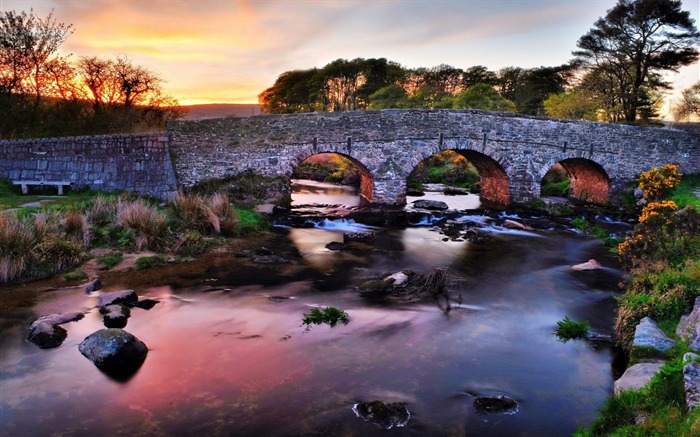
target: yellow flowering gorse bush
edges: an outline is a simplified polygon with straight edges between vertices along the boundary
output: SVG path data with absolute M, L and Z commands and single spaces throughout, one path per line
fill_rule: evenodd
M 659 169 L 655 168 L 640 174 L 638 187 L 643 191 L 645 199 L 658 199 L 669 189 L 676 187 L 680 182 L 682 174 L 678 172 L 678 165 L 674 164 L 666 164 Z

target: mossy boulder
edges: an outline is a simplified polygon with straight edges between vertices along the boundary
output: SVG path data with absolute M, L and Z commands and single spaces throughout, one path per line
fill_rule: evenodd
M 131 334 L 121 329 L 115 328 L 110 328 L 97 331 L 84 339 L 79 346 L 79 351 L 99 368 L 109 370 L 124 370 L 135 369 L 141 366 L 145 359 L 148 353 L 148 348 L 143 342 Z

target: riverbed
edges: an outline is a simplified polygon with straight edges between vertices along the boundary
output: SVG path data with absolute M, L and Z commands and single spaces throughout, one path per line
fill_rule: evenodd
M 149 345 L 149 355 L 137 373 L 124 382 L 104 374 L 78 352 L 78 344 L 89 334 L 103 328 L 94 293 L 87 295 L 80 288 L 44 292 L 30 304 L 6 310 L 0 342 L 0 434 L 10 436 L 231 436 L 565 436 L 591 421 L 612 390 L 614 354 L 608 346 L 578 340 L 563 342 L 552 334 L 559 319 L 587 320 L 596 333 L 611 335 L 618 282 L 623 274 L 601 241 L 569 230 L 522 231 L 504 228 L 477 211 L 468 211 L 459 219 L 483 224 L 489 240 L 479 243 L 449 239 L 428 222 L 406 227 L 372 227 L 347 220 L 316 220 L 310 227 L 275 227 L 267 249 L 280 257 L 266 265 L 228 253 L 217 257 L 199 272 L 168 266 L 152 270 L 163 283 L 136 289 L 139 296 L 160 302 L 150 310 L 134 308 L 125 329 Z M 427 298 L 415 302 L 364 296 L 356 289 L 364 280 L 406 270 L 427 274 L 437 268 L 450 271 L 450 305 Z M 42 350 L 26 341 L 26 326 L 42 314 L 85 310 L 85 319 L 64 325 L 69 336 L 59 348 Z M 353 405 L 374 400 L 405 403 L 411 417 L 404 426 L 385 430 L 356 416 Z M 301 320 L 313 307 L 338 307 L 349 314 L 348 324 L 306 326 Z M 477 396 L 505 395 L 517 401 L 517 410 L 504 414 L 481 414 L 472 405 Z M 337 252 L 325 248 L 329 242 L 341 242 L 346 231 L 374 231 L 373 243 L 354 243 Z M 604 265 L 603 270 L 580 272 L 569 267 L 594 257 Z M 312 201 L 327 204 L 342 203 L 332 194 Z M 115 278 L 103 292 L 124 288 Z M 446 201 L 475 202 L 474 197 L 457 196 Z M 313 203 L 297 196 L 297 204 Z

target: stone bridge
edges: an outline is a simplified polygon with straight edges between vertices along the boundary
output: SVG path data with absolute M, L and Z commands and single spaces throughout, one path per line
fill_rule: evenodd
M 470 110 L 382 110 L 339 113 L 316 113 L 172 122 L 168 128 L 171 152 L 177 157 L 175 166 L 180 185 L 188 187 L 210 178 L 223 178 L 248 170 L 264 175 L 289 177 L 301 162 L 312 155 L 325 152 L 337 153 L 352 159 L 362 170 L 361 194 L 371 203 L 404 205 L 407 177 L 422 160 L 439 151 L 452 150 L 462 155 L 473 164 L 481 175 L 481 198 L 500 204 L 529 201 L 540 197 L 541 179 L 558 162 L 570 173 L 572 197 L 600 203 L 605 202 L 641 171 L 669 163 L 680 164 L 682 172 L 700 173 L 700 136 L 685 131 L 563 120 Z
M 295 114 L 171 122 L 166 133 L 119 135 L 14 141 L 0 141 L 0 178 L 15 180 L 70 181 L 75 186 L 106 190 L 122 189 L 162 197 L 211 179 L 227 178 L 248 170 L 262 175 L 288 178 L 302 161 L 315 154 L 329 152 L 341 154 L 354 161 L 362 171 L 361 195 L 368 201 L 377 204 L 404 205 L 407 176 L 422 160 L 441 150 L 454 150 L 469 160 L 481 174 L 481 197 L 501 205 L 539 198 L 542 177 L 558 162 L 569 172 L 573 197 L 596 202 L 606 202 L 641 171 L 669 163 L 679 164 L 683 173 L 700 173 L 700 135 L 682 130 L 634 127 L 469 110 L 384 110 L 356 112 Z

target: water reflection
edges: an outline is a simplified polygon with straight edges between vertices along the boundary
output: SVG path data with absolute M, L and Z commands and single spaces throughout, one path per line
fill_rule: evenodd
M 412 416 L 405 427 L 390 430 L 394 436 L 441 436 L 568 435 L 592 419 L 612 388 L 611 353 L 607 348 L 594 349 L 582 341 L 559 342 L 551 333 L 563 317 L 588 320 L 597 332 L 610 332 L 615 302 L 611 295 L 621 274 L 602 244 L 573 233 L 539 232 L 537 237 L 510 232 L 494 233 L 488 244 L 442 241 L 443 236 L 427 226 L 404 229 L 375 228 L 375 244 L 358 244 L 341 251 L 329 251 L 324 244 L 343 240 L 341 227 L 352 225 L 346 221 L 313 228 L 281 230 L 274 250 L 295 246 L 302 256 L 294 267 L 269 266 L 262 270 L 231 256 L 211 265 L 198 286 L 176 286 L 177 267 L 172 267 L 173 282 L 137 292 L 162 302 L 149 311 L 134 308 L 126 329 L 150 346 L 148 357 L 134 377 L 123 385 L 110 380 L 78 352 L 77 345 L 89 334 L 103 327 L 100 314 L 92 308 L 84 320 L 65 325 L 69 338 L 56 350 L 40 350 L 24 341 L 24 326 L 4 330 L 0 339 L 0 434 L 11 436 L 65 435 L 200 436 L 307 436 L 312 435 L 385 436 L 387 432 L 355 417 L 351 406 L 361 401 L 405 402 Z M 354 289 L 366 277 L 408 269 L 423 272 L 446 266 L 457 276 L 452 293 L 462 297 L 462 304 L 445 314 L 430 301 L 401 305 L 391 300 L 367 302 Z M 27 324 L 40 314 L 94 307 L 94 299 L 78 290 L 55 291 L 29 314 L 14 314 Z M 505 394 L 520 402 L 516 415 L 481 416 L 470 407 L 475 395 Z M 301 324 L 302 316 L 316 306 L 335 306 L 349 313 L 350 324 L 331 327 L 323 325 L 306 330 Z M 598 272 L 572 272 L 568 266 L 594 257 L 608 269 Z M 318 292 L 319 277 L 334 283 Z
M 336 204 L 348 206 L 358 206 L 360 203 L 359 188 L 354 186 L 340 185 L 316 181 L 301 179 L 292 179 L 292 206 L 319 204 Z

